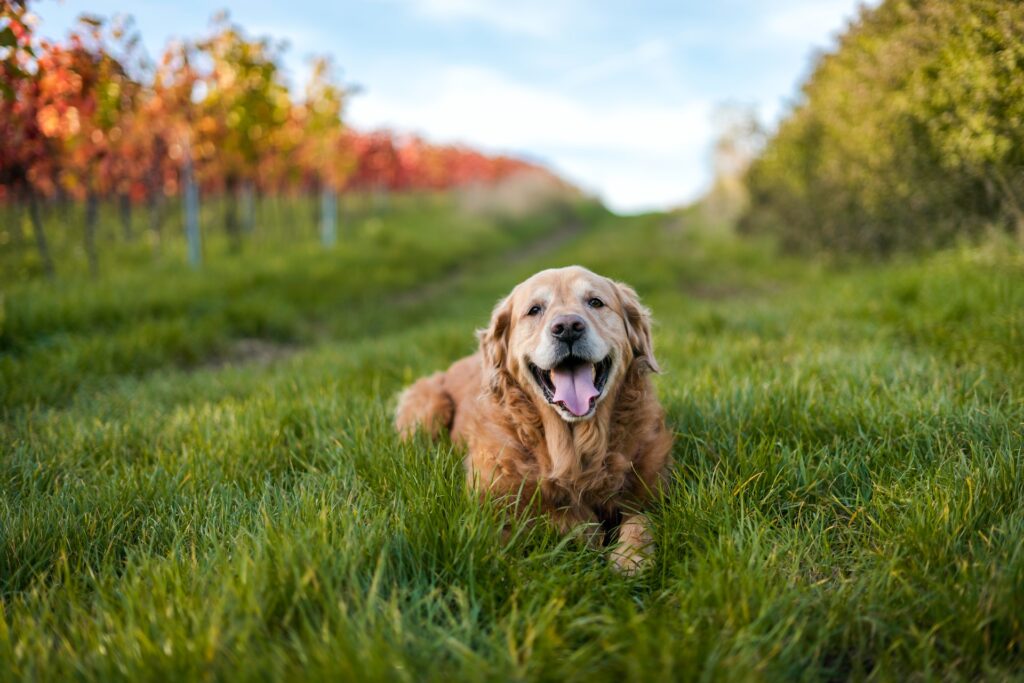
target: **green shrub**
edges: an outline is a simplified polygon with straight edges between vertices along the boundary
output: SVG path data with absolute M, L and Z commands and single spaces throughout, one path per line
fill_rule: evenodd
M 802 91 L 802 98 L 752 166 L 747 177 L 752 203 L 740 222 L 742 231 L 775 233 L 789 249 L 825 248 L 842 252 L 882 253 L 948 244 L 961 236 L 973 236 L 991 227 L 1015 232 L 1024 240 L 1024 3 L 995 0 L 887 0 L 874 10 L 865 9 L 841 39 L 835 52 L 823 55 Z

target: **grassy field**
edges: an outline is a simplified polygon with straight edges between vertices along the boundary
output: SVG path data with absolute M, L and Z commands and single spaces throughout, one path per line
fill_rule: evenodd
M 439 199 L 427 208 L 398 206 L 349 226 L 336 251 L 327 254 L 308 241 L 213 259 L 197 274 L 170 258 L 145 266 L 141 256 L 108 259 L 97 283 L 72 272 L 53 284 L 22 278 L 6 281 L 0 337 L 0 488 L 0 677 L 27 680 L 124 680 L 328 678 L 346 680 L 775 680 L 1011 678 L 1024 670 L 1024 253 L 999 243 L 886 264 L 829 264 L 780 258 L 768 246 L 706 231 L 696 213 L 618 218 L 591 207 L 501 223 L 463 216 Z M 648 572 L 631 580 L 611 573 L 600 554 L 538 527 L 524 527 L 504 546 L 498 507 L 482 507 L 464 494 L 460 455 L 450 444 L 398 443 L 389 424 L 393 397 L 405 383 L 470 351 L 495 299 L 538 268 L 576 262 L 632 283 L 655 312 L 660 394 L 677 435 L 672 486 L 652 516 L 659 552 Z

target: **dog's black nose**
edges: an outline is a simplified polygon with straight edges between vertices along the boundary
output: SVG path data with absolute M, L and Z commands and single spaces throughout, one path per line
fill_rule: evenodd
M 582 337 L 586 328 L 586 324 L 582 317 L 578 315 L 560 315 L 553 322 L 550 329 L 553 336 L 560 341 L 571 344 Z

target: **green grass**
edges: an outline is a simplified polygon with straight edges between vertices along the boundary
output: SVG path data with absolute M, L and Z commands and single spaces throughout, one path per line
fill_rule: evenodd
M 620 219 L 595 211 L 501 226 L 460 216 L 441 202 L 430 214 L 397 208 L 370 231 L 327 255 L 305 243 L 215 259 L 199 274 L 169 263 L 144 267 L 111 259 L 96 284 L 71 276 L 52 284 L 21 280 L 7 285 L 0 353 L 3 411 L 0 470 L 0 676 L 26 680 L 115 680 L 329 678 L 347 680 L 619 680 L 1007 678 L 1021 675 L 1024 654 L 1024 255 L 1002 245 L 963 248 L 888 266 L 832 265 L 779 258 L 767 245 L 706 234 L 693 214 Z M 539 267 L 575 262 L 630 282 L 655 311 L 660 394 L 677 435 L 672 486 L 653 514 L 658 556 L 646 574 L 630 580 L 611 573 L 601 555 L 536 525 L 502 544 L 499 506 L 479 504 L 464 493 L 460 453 L 449 444 L 398 443 L 389 424 L 393 397 L 405 383 L 470 351 L 495 299 Z M 568 220 L 585 226 L 551 252 L 522 247 Z M 270 353 L 256 357 L 237 352 L 238 339 L 260 338 Z

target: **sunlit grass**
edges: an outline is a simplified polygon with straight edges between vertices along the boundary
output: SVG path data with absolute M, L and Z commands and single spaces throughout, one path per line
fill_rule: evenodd
M 8 676 L 25 680 L 328 677 L 346 680 L 571 680 L 908 678 L 1010 678 L 1024 665 L 1024 263 L 1018 251 L 978 247 L 882 267 L 834 266 L 778 259 L 767 246 L 703 235 L 694 219 L 586 217 L 587 229 L 552 253 L 508 252 L 561 224 L 555 219 L 507 235 L 496 225 L 450 229 L 440 241 L 415 214 L 397 213 L 381 230 L 419 246 L 380 250 L 359 241 L 329 257 L 304 246 L 225 259 L 194 275 L 182 267 L 167 278 L 141 267 L 112 268 L 99 283 L 19 285 L 8 294 L 0 369 L 4 401 L 0 469 L 0 659 Z M 402 385 L 467 353 L 496 298 L 538 267 L 578 262 L 635 284 L 657 317 L 656 348 L 664 373 L 656 382 L 677 436 L 672 487 L 652 515 L 659 548 L 654 566 L 636 580 L 612 574 L 599 554 L 539 527 L 521 527 L 505 546 L 499 508 L 464 494 L 460 453 L 448 443 L 398 443 L 390 426 L 391 400 Z M 263 339 L 269 355 L 235 353 L 237 339 Z M 428 280 L 443 283 L 416 296 L 407 292 Z

